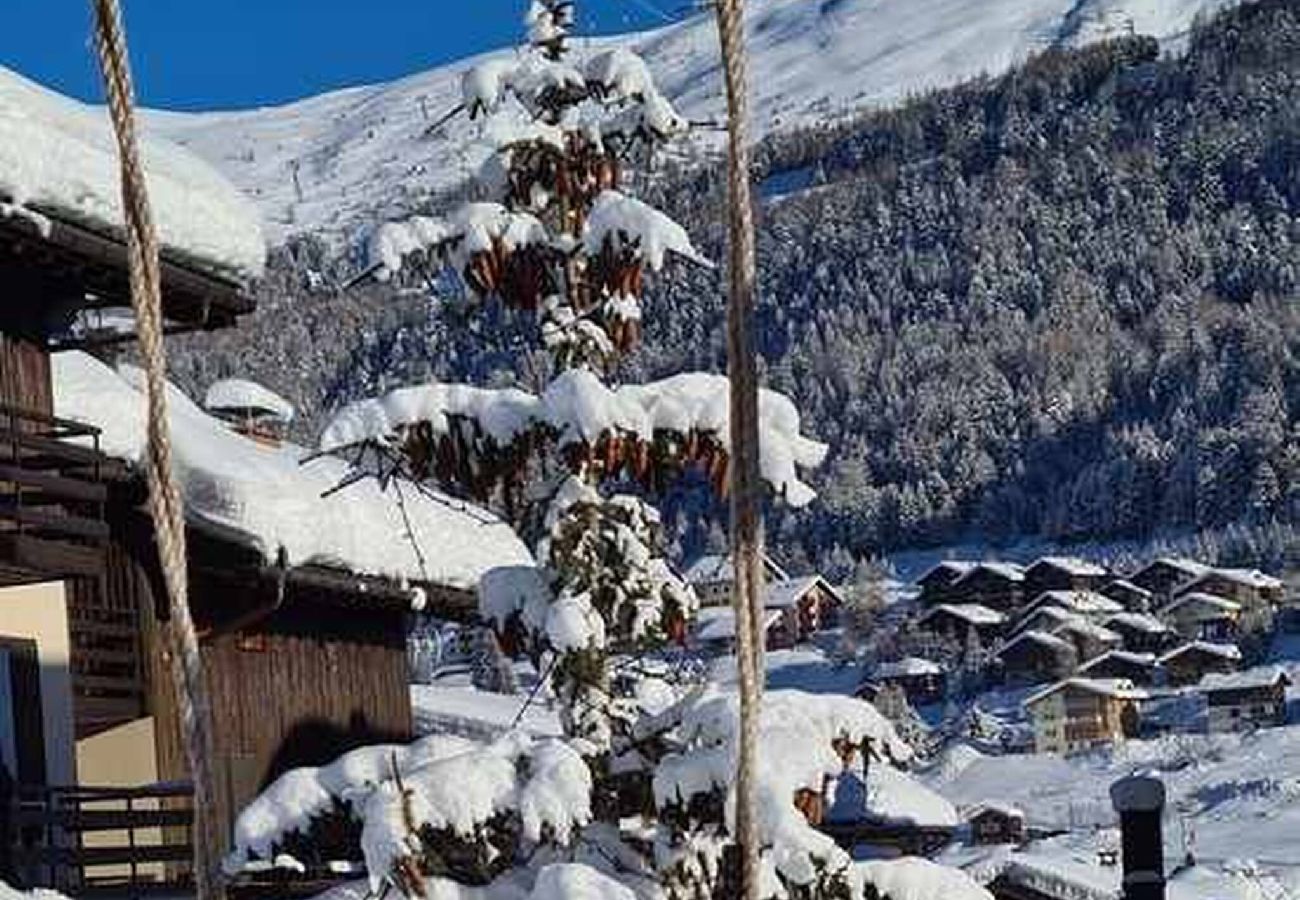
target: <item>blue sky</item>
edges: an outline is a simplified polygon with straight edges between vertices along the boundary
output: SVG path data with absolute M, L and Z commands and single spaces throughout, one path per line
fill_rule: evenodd
M 173 109 L 225 109 L 279 103 L 343 86 L 388 80 L 483 50 L 518 42 L 525 0 L 155 0 L 124 0 L 138 91 L 147 105 Z M 59 91 L 88 100 L 99 100 L 102 93 L 87 41 L 90 17 L 88 0 L 2 0 L 4 25 L 0 30 L 0 63 Z M 578 7 L 581 33 L 608 33 L 662 25 L 666 16 L 679 16 L 689 0 L 580 0 Z

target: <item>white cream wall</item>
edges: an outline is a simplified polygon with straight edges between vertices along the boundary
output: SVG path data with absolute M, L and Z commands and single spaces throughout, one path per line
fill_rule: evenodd
M 71 676 L 71 651 L 65 586 L 61 581 L 0 589 L 0 634 L 34 641 L 38 649 L 47 777 L 51 785 L 74 785 L 76 780 L 74 715 Z

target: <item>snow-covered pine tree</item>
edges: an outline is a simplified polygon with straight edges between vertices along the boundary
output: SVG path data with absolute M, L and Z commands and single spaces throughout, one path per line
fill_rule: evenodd
M 535 0 L 527 16 L 529 43 L 517 56 L 488 59 L 464 75 L 464 108 L 494 147 L 480 179 L 500 202 L 471 202 L 446 218 L 417 217 L 379 227 L 370 245 L 374 273 L 388 279 L 412 268 L 457 272 L 471 301 L 534 315 L 544 356 L 530 358 L 538 391 L 433 384 L 410 388 L 343 409 L 322 435 L 323 450 L 374 451 L 407 473 L 496 505 L 534 542 L 538 567 L 489 571 L 480 588 L 481 610 L 508 650 L 533 656 L 561 704 L 565 740 L 538 741 L 514 732 L 486 746 L 468 747 L 459 739 L 432 736 L 386 758 L 361 750 L 322 769 L 287 774 L 241 815 L 235 860 L 276 853 L 288 833 L 345 803 L 363 823 L 361 841 L 372 883 L 414 896 L 461 896 L 459 885 L 485 885 L 484 900 L 507 896 L 554 900 L 634 896 L 683 900 L 729 896 L 723 857 L 728 845 L 739 700 L 721 685 L 672 685 L 642 657 L 683 633 L 697 599 L 665 559 L 653 497 L 693 467 L 723 491 L 729 456 L 726 377 L 690 372 L 652 383 L 611 386 L 605 380 L 639 338 L 643 280 L 674 256 L 708 266 L 681 225 L 619 189 L 623 165 L 683 135 L 687 125 L 657 88 L 643 60 L 624 48 L 601 50 L 579 67 L 569 46 L 574 4 L 560 0 Z M 773 692 L 765 697 L 759 779 L 766 896 L 888 899 L 869 875 L 809 822 L 810 801 L 857 756 L 899 766 L 912 751 L 871 705 L 852 698 Z M 777 498 L 801 506 L 815 496 L 797 470 L 821 463 L 826 447 L 801 435 L 798 411 L 787 398 L 765 390 L 760 397 L 763 477 Z

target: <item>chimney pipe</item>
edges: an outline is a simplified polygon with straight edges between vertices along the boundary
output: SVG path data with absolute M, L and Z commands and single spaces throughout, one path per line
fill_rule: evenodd
M 1164 869 L 1162 828 L 1161 823 L 1166 797 L 1164 785 L 1158 778 L 1142 775 L 1134 775 L 1116 781 L 1110 788 L 1112 803 L 1120 818 L 1122 840 L 1123 894 L 1124 900 L 1164 900 L 1166 883 Z

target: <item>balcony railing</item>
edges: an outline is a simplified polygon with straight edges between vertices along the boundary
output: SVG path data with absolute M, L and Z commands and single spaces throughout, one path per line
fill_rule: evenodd
M 98 429 L 17 407 L 0 405 L 0 585 L 100 574 L 103 569 L 103 549 L 109 533 L 103 514 L 107 497 Z

